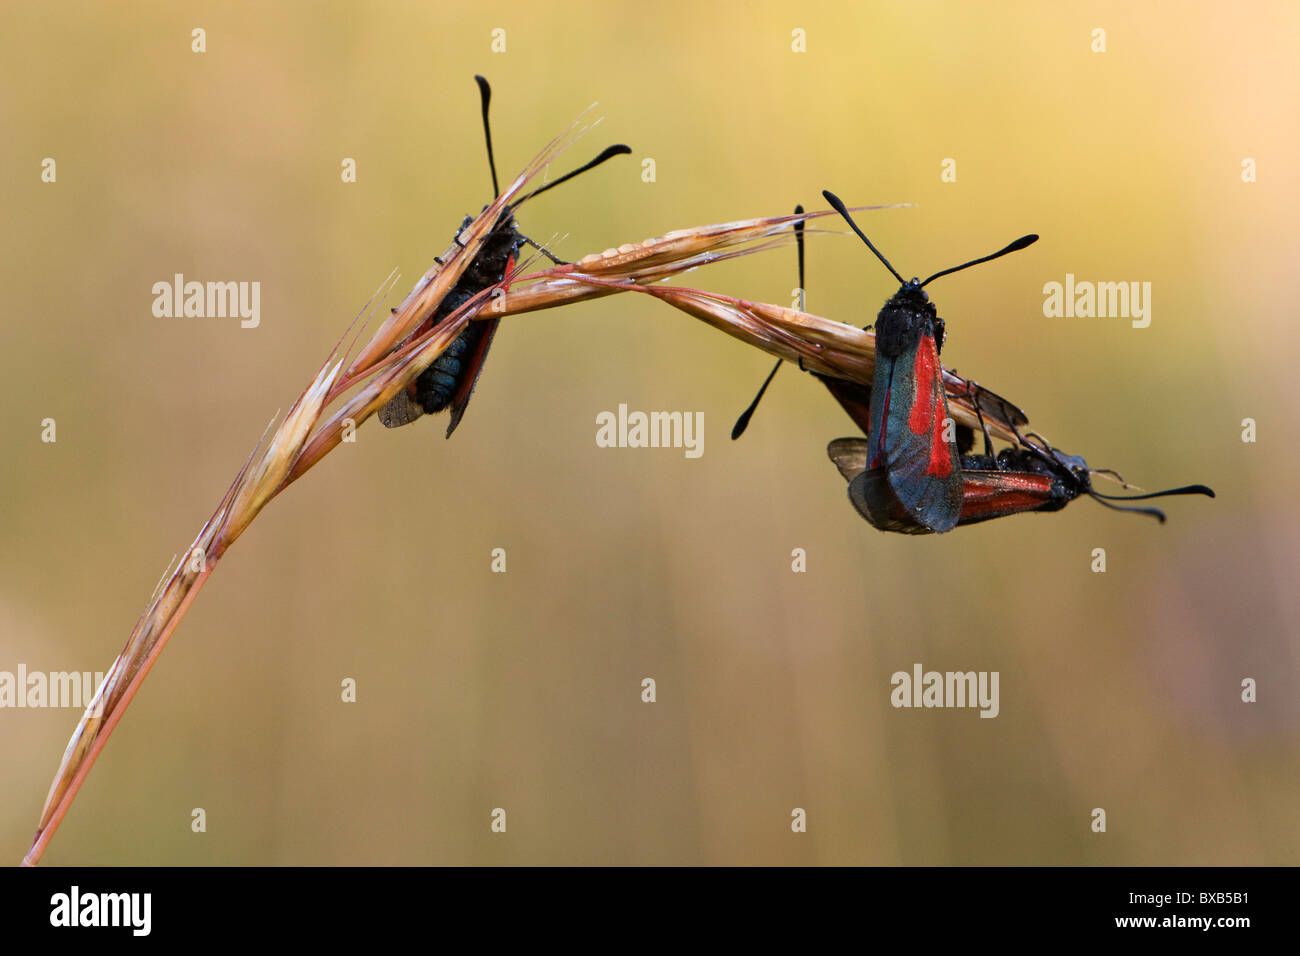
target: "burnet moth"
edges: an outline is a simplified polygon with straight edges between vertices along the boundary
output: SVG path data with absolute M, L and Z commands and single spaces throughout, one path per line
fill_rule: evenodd
M 945 380 L 945 391 L 950 395 L 967 399 L 974 408 L 978 417 L 982 410 L 1010 431 L 1016 432 L 1017 427 L 1029 423 L 1025 413 L 1012 403 L 974 382 L 960 378 L 946 369 L 941 371 Z M 810 372 L 822 382 L 845 411 L 866 434 L 870 431 L 869 408 L 871 384 Z M 758 405 L 784 360 L 778 360 L 761 385 L 754 399 L 738 418 L 730 436 L 735 440 L 745 431 Z M 799 310 L 806 310 L 806 280 L 803 223 L 798 221 L 794 227 L 797 254 Z M 965 425 L 957 424 L 956 435 L 959 451 L 964 454 L 972 449 L 974 442 L 974 430 Z M 803 205 L 796 205 L 794 215 L 803 216 Z
M 1112 470 L 1091 469 L 1083 458 L 1067 454 L 1047 444 L 1038 435 L 1027 436 L 1024 445 L 992 454 L 962 455 L 962 499 L 958 525 L 962 526 L 1021 513 L 1058 511 L 1083 494 L 1112 509 L 1151 515 L 1163 523 L 1166 517 L 1160 509 L 1113 504 L 1117 501 L 1131 501 L 1178 495 L 1199 494 L 1214 497 L 1214 491 L 1203 485 L 1192 485 L 1156 492 L 1124 496 L 1103 494 L 1094 488 L 1091 476 L 1103 473 L 1123 482 Z M 859 438 L 839 438 L 828 444 L 828 455 L 849 483 L 849 497 L 860 514 L 878 530 L 912 534 L 928 534 L 934 530 L 917 521 L 900 501 L 884 467 L 868 468 L 870 441 Z
M 925 279 L 904 280 L 857 226 L 844 204 L 829 191 L 822 191 L 825 198 L 901 284 L 879 312 L 875 325 L 876 363 L 869 403 L 868 458 L 865 470 L 882 476 L 899 508 L 898 520 L 939 534 L 953 529 L 961 518 L 964 488 L 956 424 L 949 413 L 939 357 L 944 342 L 945 326 L 923 288 L 935 279 L 1025 248 L 1037 240 L 1037 234 L 1021 237 L 997 252 L 940 271 Z
M 988 256 L 939 272 L 925 280 L 904 281 L 861 231 L 838 198 L 826 191 L 823 195 L 903 285 L 886 304 L 875 323 L 877 364 L 868 403 L 868 439 L 839 439 L 828 445 L 828 454 L 849 482 L 849 496 L 857 510 L 878 529 L 912 534 L 941 533 L 954 527 L 1030 511 L 1056 511 L 1085 493 L 1108 507 L 1151 515 L 1163 522 L 1166 516 L 1157 508 L 1121 506 L 1111 502 L 1191 494 L 1215 495 L 1207 486 L 1196 485 L 1130 496 L 1105 495 L 1093 488 L 1091 475 L 1115 473 L 1091 469 L 1083 459 L 1055 449 L 1036 435 L 995 455 L 986 429 L 984 455 L 965 454 L 948 412 L 938 357 L 944 338 L 944 324 L 922 288 L 933 279 L 1025 248 L 1038 238 L 1031 234 Z M 977 416 L 981 396 L 975 395 Z
M 410 423 L 425 414 L 433 414 L 449 407 L 451 415 L 446 434 L 449 438 L 462 419 L 500 321 L 499 317 L 472 322 L 405 391 L 400 392 L 377 412 L 383 426 L 391 428 Z M 522 203 L 618 155 L 631 153 L 629 146 L 618 144 L 608 147 L 590 162 L 528 193 L 506 208 L 484 241 L 478 253 L 427 321 L 412 333 L 412 338 L 423 334 L 483 290 L 503 282 L 514 267 L 520 248 L 529 244 L 559 266 L 565 264 L 541 246 L 519 232 L 513 212 Z M 482 119 L 494 196 L 500 193 L 493 153 L 489 116 L 491 89 L 485 77 L 474 76 L 480 91 Z M 467 214 L 453 241 L 461 247 L 460 235 L 474 220 Z M 440 262 L 454 250 L 450 249 L 434 261 Z

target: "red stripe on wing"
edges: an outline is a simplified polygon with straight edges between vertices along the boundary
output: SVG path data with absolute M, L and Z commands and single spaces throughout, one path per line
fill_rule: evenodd
M 963 498 L 959 523 L 966 523 L 1035 510 L 1050 501 L 1053 481 L 1050 476 L 1024 473 L 981 473 L 965 472 L 963 486 Z
M 932 335 L 925 335 L 918 344 L 913 372 L 914 391 L 911 410 L 908 421 L 909 429 L 916 435 L 926 435 L 931 429 L 931 423 L 934 416 L 934 402 L 936 375 L 938 362 L 937 353 Z
M 943 436 L 947 419 L 947 410 L 937 350 L 933 336 L 928 334 L 923 336 L 917 347 L 914 374 L 915 387 L 913 405 L 909 419 L 909 427 L 915 435 L 928 435 L 929 456 L 924 474 L 946 479 L 952 472 L 954 452 Z

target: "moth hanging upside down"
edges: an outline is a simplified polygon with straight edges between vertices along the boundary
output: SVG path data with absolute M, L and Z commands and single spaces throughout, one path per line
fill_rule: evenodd
M 1166 515 L 1157 508 L 1119 506 L 1111 503 L 1176 495 L 1199 494 L 1214 497 L 1214 491 L 1200 484 L 1157 492 L 1127 496 L 1105 495 L 1093 489 L 1091 475 L 1106 474 L 1116 477 L 1113 472 L 1092 470 L 1083 458 L 1066 454 L 1033 436 L 1023 446 L 1004 449 L 997 454 L 963 455 L 961 460 L 962 494 L 957 527 L 1021 513 L 1058 511 L 1080 496 L 1086 494 L 1109 508 L 1151 515 L 1163 523 Z M 839 438 L 828 444 L 828 455 L 849 483 L 849 497 L 857 511 L 878 530 L 910 534 L 928 534 L 936 531 L 917 521 L 898 498 L 884 468 L 867 468 L 869 441 L 858 438 Z
M 839 199 L 828 192 L 823 195 L 900 282 L 900 288 L 882 307 L 873 332 L 874 368 L 869 383 L 814 372 L 867 437 L 835 439 L 827 452 L 849 484 L 849 497 L 860 514 L 878 530 L 912 534 L 942 533 L 955 527 L 1031 511 L 1057 511 L 1084 494 L 1110 507 L 1165 518 L 1158 509 L 1123 507 L 1110 502 L 1187 494 L 1214 495 L 1208 487 L 1198 485 L 1133 496 L 1109 496 L 1094 489 L 1091 476 L 1101 474 L 1119 478 L 1114 472 L 1091 469 L 1082 458 L 1056 450 L 1038 435 L 1021 436 L 1027 417 L 1016 406 L 975 383 L 960 378 L 938 363 L 947 328 L 923 288 L 936 278 L 1023 249 L 1038 238 L 1027 235 L 995 253 L 940 272 L 925 280 L 903 280 L 861 231 Z M 976 436 L 972 427 L 952 420 L 948 400 L 960 400 L 972 412 L 984 436 L 984 454 L 971 454 Z M 777 363 L 733 429 L 733 440 L 743 433 L 781 362 Z M 805 289 L 803 231 L 796 225 L 800 294 Z M 1016 444 L 994 455 L 989 423 Z
M 933 279 L 1026 247 L 1038 238 L 1026 235 L 996 253 L 938 273 L 923 282 L 916 278 L 905 282 L 865 236 L 839 200 L 827 191 L 824 196 L 902 284 L 881 310 L 876 323 L 876 367 L 866 409 L 866 439 L 847 438 L 831 441 L 827 453 L 849 483 L 849 497 L 860 514 L 879 530 L 911 534 L 943 533 L 955 527 L 1031 511 L 1056 511 L 1084 493 L 1110 508 L 1146 514 L 1166 520 L 1160 509 L 1119 506 L 1110 502 L 1190 494 L 1215 495 L 1206 485 L 1196 485 L 1131 496 L 1104 495 L 1092 487 L 1091 475 L 1116 473 L 1091 469 L 1082 458 L 1059 451 L 1034 434 L 1022 439 L 1019 445 L 993 455 L 991 439 L 985 427 L 985 454 L 968 454 L 970 441 L 962 442 L 949 415 L 938 356 L 944 340 L 945 325 L 922 288 Z M 846 403 L 834 386 L 831 390 L 860 425 L 862 412 Z
M 377 412 L 382 425 L 391 428 L 407 424 L 422 416 L 451 408 L 451 416 L 446 433 L 449 438 L 462 419 L 500 321 L 500 317 L 470 322 L 463 331 L 405 391 L 400 392 Z M 476 295 L 505 281 L 514 267 L 520 248 L 529 244 L 557 264 L 564 264 L 539 245 L 519 232 L 513 212 L 522 203 L 616 156 L 631 153 L 629 146 L 618 144 L 608 147 L 592 161 L 531 192 L 506 207 L 479 250 L 430 317 L 411 336 L 416 337 L 429 330 Z M 485 78 L 475 75 L 481 96 L 481 109 L 494 195 L 500 194 L 494 161 L 489 120 L 491 89 Z M 463 249 L 460 237 L 474 220 L 467 214 L 453 241 Z M 440 263 L 455 250 L 454 246 L 436 260 Z

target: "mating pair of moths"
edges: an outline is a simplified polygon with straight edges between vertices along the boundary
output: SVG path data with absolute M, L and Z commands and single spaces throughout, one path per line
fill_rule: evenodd
M 946 327 L 923 288 L 937 278 L 1027 247 L 1039 237 L 1027 235 L 994 253 L 939 272 L 924 280 L 904 280 L 860 229 L 843 203 L 828 191 L 822 194 L 900 283 L 900 289 L 884 304 L 875 321 L 875 366 L 871 385 L 815 373 L 867 437 L 832 440 L 827 452 L 848 482 L 850 500 L 861 515 L 878 530 L 912 534 L 943 533 L 955 527 L 1028 511 L 1056 511 L 1084 493 L 1109 507 L 1164 517 L 1158 509 L 1116 506 L 1110 501 L 1213 492 L 1202 484 L 1131 496 L 1104 495 L 1093 488 L 1092 475 L 1115 473 L 1092 470 L 1082 458 L 1065 454 L 1031 433 L 1022 436 L 1017 429 L 1028 421 L 1016 407 L 971 382 L 962 383 L 984 433 L 984 454 L 973 454 L 974 431 L 950 416 L 940 356 Z M 474 320 L 412 384 L 379 411 L 384 426 L 395 427 L 449 407 L 452 413 L 447 435 L 460 423 L 500 318 Z M 630 149 L 622 144 L 609 147 L 588 163 L 507 206 L 475 256 L 441 304 L 413 336 L 427 331 L 478 293 L 507 281 L 522 246 L 531 245 L 558 264 L 564 264 L 519 232 L 513 212 L 522 202 Z M 983 411 L 992 410 L 1020 442 L 995 454 Z M 499 194 L 488 117 L 490 87 L 478 76 L 483 123 L 494 190 Z M 732 438 L 739 437 L 772 378 L 770 374 L 753 402 L 737 422 Z M 794 224 L 799 250 L 800 289 L 804 287 L 802 221 Z M 471 222 L 468 215 L 454 241 Z

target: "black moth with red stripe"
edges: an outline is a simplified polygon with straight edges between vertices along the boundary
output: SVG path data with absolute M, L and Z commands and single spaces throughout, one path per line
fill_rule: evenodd
M 1083 458 L 1063 452 L 1030 432 L 1019 445 L 994 454 L 985 414 L 992 412 L 996 420 L 1019 436 L 1018 426 L 1028 423 L 1023 412 L 999 396 L 971 382 L 965 382 L 965 391 L 983 428 L 985 454 L 973 454 L 974 431 L 961 424 L 954 430 L 960 466 L 954 469 L 960 480 L 955 525 L 962 526 L 1022 513 L 1059 511 L 1078 497 L 1087 496 L 1112 509 L 1150 515 L 1163 523 L 1166 515 L 1157 508 L 1125 506 L 1114 502 L 1193 494 L 1215 497 L 1212 489 L 1199 484 L 1150 493 L 1120 496 L 1101 493 L 1093 486 L 1092 475 L 1107 474 L 1127 486 L 1116 472 L 1091 468 Z M 838 438 L 829 444 L 827 453 L 848 483 L 849 496 L 857 512 L 880 531 L 918 535 L 938 532 L 897 490 L 898 478 L 886 464 L 872 461 L 872 443 L 866 438 Z M 936 354 L 944 339 L 944 324 L 921 290 L 922 281 L 904 283 L 883 309 L 877 323 L 877 363 L 883 366 L 914 347 L 913 341 L 927 333 L 934 337 L 936 390 L 944 388 Z M 866 384 L 817 375 L 865 435 L 881 432 L 881 421 L 872 422 L 871 408 L 874 383 Z M 732 439 L 742 434 L 782 361 L 778 361 L 733 429 Z M 803 224 L 795 225 L 800 297 L 805 288 Z M 1037 237 L 1026 236 L 993 255 L 937 274 L 932 279 L 1026 246 Z M 828 193 L 826 197 L 866 241 L 837 198 Z
M 1157 508 L 1121 505 L 1114 502 L 1193 494 L 1215 497 L 1213 490 L 1200 484 L 1155 492 L 1122 496 L 1099 493 L 1090 479 L 1096 474 L 1107 474 L 1124 484 L 1123 479 L 1112 471 L 1092 469 L 1084 459 L 1051 447 L 1037 435 L 1027 436 L 1023 445 L 992 453 L 986 434 L 986 453 L 962 455 L 962 500 L 958 527 L 1021 513 L 1058 511 L 1085 494 L 1109 508 L 1149 515 L 1163 523 L 1166 515 Z M 849 498 L 862 517 L 879 530 L 916 535 L 935 532 L 910 514 L 895 492 L 883 467 L 868 468 L 868 440 L 861 438 L 839 438 L 828 444 L 828 455 L 848 482 Z
M 414 383 L 379 409 L 378 417 L 385 427 L 394 428 L 450 407 L 451 415 L 446 435 L 450 436 L 463 416 L 500 321 L 499 317 L 470 322 L 463 332 L 420 374 Z M 431 316 L 411 335 L 416 336 L 430 329 L 480 292 L 504 281 L 523 246 L 530 245 L 557 264 L 565 264 L 519 231 L 513 212 L 521 203 L 615 156 L 631 153 L 630 147 L 618 143 L 607 148 L 592 161 L 531 192 L 509 206 L 485 238 L 479 250 Z M 475 75 L 481 96 L 481 109 L 494 195 L 500 192 L 495 168 L 489 120 L 490 86 L 484 77 Z M 467 214 L 453 241 L 460 246 L 460 235 L 474 220 Z

